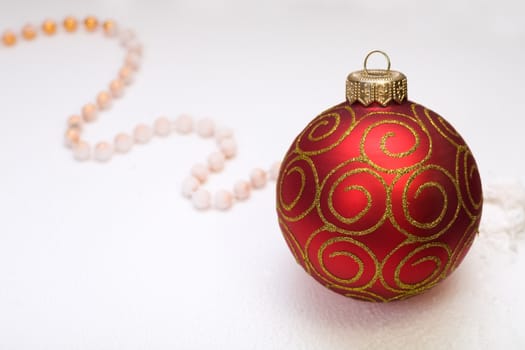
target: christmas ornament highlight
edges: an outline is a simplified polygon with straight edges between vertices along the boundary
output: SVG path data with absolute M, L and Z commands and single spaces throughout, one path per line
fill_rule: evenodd
M 352 73 L 347 78 L 346 101 L 321 113 L 297 136 L 283 160 L 277 183 L 277 212 L 282 233 L 297 262 L 316 280 L 335 292 L 361 300 L 386 302 L 406 298 L 428 290 L 451 274 L 462 261 L 472 244 L 478 229 L 482 207 L 481 181 L 474 157 L 459 133 L 442 117 L 421 105 L 407 100 L 407 79 L 402 73 L 390 70 L 390 61 L 385 53 L 375 50 L 366 55 L 363 70 Z M 387 69 L 367 69 L 368 58 L 375 53 L 383 54 L 389 60 Z

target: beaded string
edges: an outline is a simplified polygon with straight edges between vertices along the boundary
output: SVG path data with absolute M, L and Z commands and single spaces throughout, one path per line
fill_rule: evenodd
M 96 143 L 94 147 L 81 137 L 85 125 L 95 122 L 100 114 L 110 108 L 113 101 L 121 97 L 126 89 L 132 82 L 141 65 L 143 47 L 132 30 L 121 30 L 113 20 L 100 21 L 95 16 L 88 16 L 82 22 L 72 16 L 68 16 L 61 23 L 51 19 L 44 20 L 40 26 L 27 24 L 18 32 L 8 30 L 3 33 L 2 40 L 4 46 L 10 48 L 15 46 L 18 41 L 33 41 L 39 36 L 53 36 L 60 32 L 73 33 L 82 28 L 91 33 L 102 32 L 105 37 L 117 40 L 126 52 L 124 62 L 117 75 L 106 88 L 98 93 L 94 101 L 83 105 L 79 113 L 71 115 L 67 120 L 64 139 L 66 147 L 71 149 L 74 159 L 82 162 L 92 160 L 99 162 L 109 162 L 113 156 L 127 154 L 136 145 L 148 143 L 153 137 L 164 138 L 172 134 L 185 135 L 195 132 L 199 136 L 205 139 L 215 138 L 217 150 L 211 153 L 204 162 L 195 164 L 191 169 L 189 175 L 182 183 L 181 193 L 190 200 L 196 209 L 201 210 L 215 209 L 220 210 L 228 210 L 236 203 L 247 200 L 252 191 L 264 188 L 269 180 L 275 181 L 281 164 L 275 162 L 268 171 L 257 167 L 251 171 L 249 179 L 236 182 L 231 190 L 220 190 L 213 194 L 203 187 L 210 175 L 218 173 L 224 169 L 226 161 L 233 159 L 237 152 L 237 146 L 232 129 L 226 128 L 218 128 L 213 120 L 207 118 L 198 120 L 189 115 L 181 115 L 172 120 L 166 117 L 159 117 L 150 125 L 139 123 L 130 133 L 122 132 L 115 135 L 113 142 L 103 141 Z

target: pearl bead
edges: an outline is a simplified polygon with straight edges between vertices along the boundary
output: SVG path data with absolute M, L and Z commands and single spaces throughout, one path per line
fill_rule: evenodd
M 91 103 L 87 103 L 89 104 L 84 105 L 82 109 L 82 116 L 85 122 L 92 122 L 96 120 L 97 118 L 97 109 L 95 105 Z
M 192 176 L 190 176 L 183 181 L 182 186 L 182 193 L 185 197 L 190 198 L 191 198 L 194 192 L 197 191 L 201 183 L 200 182 L 196 177 Z
M 109 86 L 112 97 L 115 98 L 121 97 L 123 93 L 124 84 L 121 79 L 116 79 L 112 81 L 111 82 Z
M 136 36 L 134 32 L 131 30 L 127 29 L 120 32 L 119 35 L 120 42 L 122 46 L 127 47 L 128 44 L 133 41 L 136 40 Z
M 94 153 L 94 157 L 97 161 L 104 162 L 109 161 L 113 154 L 113 149 L 111 145 L 109 143 L 105 142 L 99 142 L 95 147 Z
M 275 181 L 277 180 L 279 174 L 281 163 L 282 162 L 275 162 L 271 167 L 269 173 L 270 180 Z
M 85 18 L 84 23 L 85 27 L 88 32 L 94 32 L 98 27 L 98 25 L 99 23 L 97 18 L 93 16 L 89 16 Z
M 233 192 L 236 199 L 239 200 L 245 200 L 249 198 L 251 191 L 251 187 L 249 182 L 245 181 L 237 181 L 239 182 L 235 183 Z
M 119 36 L 121 45 L 129 52 L 132 52 L 140 56 L 142 55 L 142 47 L 138 41 L 134 32 L 130 30 L 127 30 L 120 32 Z
M 3 34 L 2 39 L 2 40 L 5 46 L 12 46 L 16 44 L 17 38 L 15 34 L 11 31 L 7 31 Z
M 116 135 L 114 142 L 115 150 L 120 153 L 127 153 L 131 148 L 133 144 L 133 139 L 130 135 L 123 133 L 119 133 L 121 134 Z
M 117 34 L 118 30 L 118 28 L 116 24 L 113 20 L 106 20 L 105 22 L 104 20 L 103 26 L 104 34 L 109 37 L 113 37 Z
M 65 144 L 67 147 L 71 147 L 75 144 L 79 142 L 80 138 L 80 130 L 77 128 L 72 127 L 67 130 L 65 134 Z
M 52 35 L 56 33 L 57 27 L 56 22 L 48 19 L 49 20 L 45 20 L 42 25 L 42 29 L 45 35 Z
M 160 117 L 155 120 L 154 124 L 154 128 L 156 135 L 163 137 L 165 137 L 169 135 L 171 130 L 171 124 L 169 120 L 164 117 Z
M 141 44 L 139 42 L 135 41 L 128 45 L 128 52 L 135 54 L 139 56 L 142 56 L 143 52 L 143 48 Z
M 224 139 L 231 138 L 233 138 L 233 133 L 232 129 L 228 128 L 220 127 L 222 128 L 217 128 L 215 132 L 215 137 L 217 141 L 218 142 L 219 142 Z
M 208 165 L 210 170 L 214 172 L 219 172 L 223 170 L 224 169 L 225 161 L 225 157 L 222 153 L 218 152 L 213 152 L 208 158 Z
M 213 136 L 215 130 L 215 126 L 213 121 L 209 119 L 202 119 L 197 122 L 196 129 L 198 135 L 204 138 L 208 138 Z
M 78 115 L 72 115 L 68 118 L 67 122 L 67 126 L 70 128 L 76 128 L 80 130 L 81 130 L 83 125 L 83 121 L 81 117 Z
M 225 138 L 220 141 L 218 146 L 221 151 L 225 156 L 225 157 L 229 159 L 234 157 L 236 155 L 237 151 L 237 146 L 235 140 L 231 138 Z
M 132 83 L 133 81 L 133 70 L 128 66 L 126 65 L 122 67 L 119 72 L 119 77 L 124 84 L 128 85 Z
M 109 93 L 105 91 L 101 91 L 97 96 L 97 103 L 100 110 L 101 108 L 101 110 L 109 108 L 111 104 L 111 97 Z
M 216 194 L 214 200 L 214 207 L 220 210 L 227 210 L 231 208 L 233 204 L 233 196 L 231 192 L 223 190 L 216 192 Z
M 186 134 L 190 133 L 193 129 L 193 120 L 191 116 L 187 115 L 181 115 L 175 120 L 174 124 L 174 128 L 178 133 L 182 134 Z
M 70 33 L 76 31 L 78 26 L 78 22 L 76 18 L 71 16 L 69 16 L 65 18 L 63 22 L 63 26 L 66 31 Z
M 91 150 L 89 144 L 83 141 L 80 141 L 74 145 L 73 148 L 73 154 L 75 159 L 79 161 L 85 161 L 89 159 L 91 154 Z
M 265 171 L 261 169 L 257 168 L 252 171 L 252 172 L 250 176 L 250 181 L 254 189 L 259 189 L 263 188 L 266 184 L 267 180 L 267 175 Z
M 207 167 L 203 164 L 199 163 L 194 165 L 191 169 L 191 174 L 196 178 L 202 183 L 204 183 L 207 179 L 209 175 L 209 171 Z
M 206 190 L 202 189 L 198 189 L 197 191 L 193 193 L 192 197 L 192 201 L 195 208 L 199 210 L 205 210 L 210 208 L 211 202 L 211 197 L 210 193 Z
M 22 35 L 24 39 L 28 40 L 32 40 L 36 37 L 37 33 L 36 28 L 33 26 L 29 24 L 28 24 L 24 26 L 22 30 Z
M 142 144 L 146 143 L 150 141 L 153 135 L 153 131 L 152 128 L 144 124 L 140 124 L 135 127 L 134 132 L 134 138 L 136 142 Z
M 126 55 L 125 62 L 125 66 L 127 66 L 136 71 L 140 68 L 141 63 L 140 61 L 140 57 L 136 54 L 132 52 L 130 52 Z

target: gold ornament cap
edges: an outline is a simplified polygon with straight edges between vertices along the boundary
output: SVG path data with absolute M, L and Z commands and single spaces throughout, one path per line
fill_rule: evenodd
M 358 102 L 366 107 L 375 102 L 384 107 L 393 102 L 400 104 L 407 100 L 407 78 L 403 73 L 396 71 L 390 70 L 391 64 L 389 56 L 385 52 L 378 50 L 373 50 L 366 55 L 364 62 L 364 69 L 349 74 L 347 78 L 346 87 L 346 95 L 347 101 L 351 104 Z M 387 59 L 387 69 L 368 69 L 367 65 L 369 57 L 375 54 L 381 54 Z

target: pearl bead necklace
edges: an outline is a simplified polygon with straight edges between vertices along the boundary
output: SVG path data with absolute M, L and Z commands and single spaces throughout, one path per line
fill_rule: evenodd
M 237 145 L 232 130 L 227 128 L 217 128 L 213 120 L 209 119 L 196 120 L 188 115 L 181 115 L 173 120 L 163 117 L 157 118 L 152 125 L 138 124 L 131 133 L 118 133 L 112 142 L 100 141 L 93 147 L 86 141 L 81 138 L 84 126 L 97 120 L 99 114 L 111 107 L 113 100 L 122 97 L 126 87 L 132 83 L 135 75 L 140 68 L 143 48 L 132 30 L 120 30 L 113 20 L 99 21 L 95 16 L 88 16 L 80 23 L 75 17 L 69 16 L 62 21 L 61 29 L 67 33 L 74 33 L 82 26 L 88 32 L 102 32 L 106 37 L 117 39 L 126 51 L 125 60 L 116 77 L 109 83 L 107 88 L 97 94 L 94 102 L 90 102 L 82 106 L 80 113 L 72 115 L 67 119 L 67 128 L 65 134 L 65 145 L 72 150 L 73 157 L 78 161 L 86 161 L 109 162 L 113 156 L 127 154 L 135 145 L 146 144 L 154 137 L 164 138 L 172 134 L 185 135 L 195 132 L 200 137 L 206 139 L 215 138 L 217 150 L 209 155 L 206 162 L 196 164 L 191 168 L 189 176 L 183 181 L 181 190 L 184 197 L 188 198 L 197 210 L 207 210 L 213 207 L 218 210 L 228 210 L 237 202 L 245 201 L 250 197 L 251 191 L 264 188 L 269 180 L 275 181 L 279 171 L 280 163 L 275 163 L 268 171 L 258 168 L 252 170 L 248 180 L 242 180 L 235 183 L 232 190 L 219 190 L 213 195 L 203 187 L 211 174 L 219 173 L 224 169 L 226 161 L 233 159 L 237 152 Z M 56 35 L 60 28 L 58 21 L 47 19 L 38 27 L 27 23 L 18 34 L 9 30 L 3 33 L 2 40 L 4 47 L 13 47 L 20 38 L 25 41 L 33 41 L 38 35 L 51 36 Z

